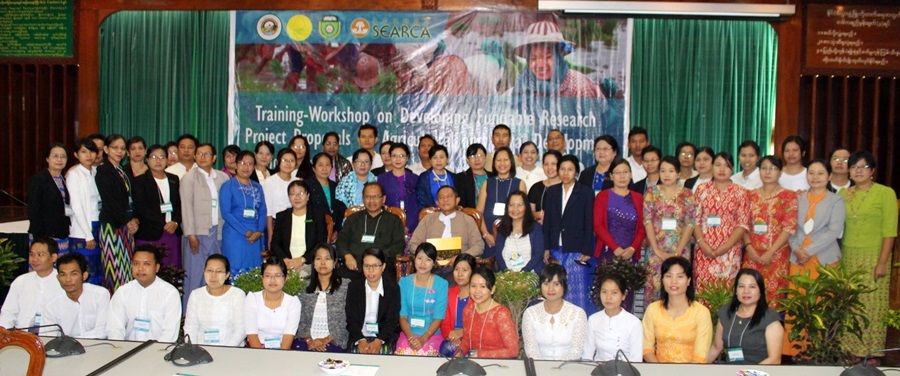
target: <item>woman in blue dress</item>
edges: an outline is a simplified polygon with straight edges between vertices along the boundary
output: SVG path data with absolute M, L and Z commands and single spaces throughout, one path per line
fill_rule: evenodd
M 258 265 L 263 261 L 260 254 L 263 249 L 265 242 L 262 238 L 266 227 L 267 208 L 262 187 L 258 182 L 250 180 L 256 164 L 254 153 L 248 151 L 243 151 L 237 157 L 237 175 L 223 184 L 219 193 L 219 205 L 224 222 L 222 240 L 222 252 L 231 262 L 231 275 L 237 275 Z
M 434 207 L 436 204 L 437 191 L 443 186 L 448 185 L 455 188 L 456 186 L 454 174 L 446 169 L 449 159 L 449 154 L 447 148 L 442 145 L 436 145 L 428 152 L 432 167 L 427 170 L 420 175 L 417 185 L 417 203 L 419 208 Z

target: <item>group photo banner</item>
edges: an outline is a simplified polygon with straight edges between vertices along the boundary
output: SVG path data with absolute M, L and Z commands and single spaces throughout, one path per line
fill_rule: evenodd
M 466 169 L 464 151 L 471 143 L 481 143 L 490 150 L 490 130 L 497 124 L 507 124 L 512 130 L 512 148 L 517 148 L 524 141 L 534 141 L 543 152 L 547 131 L 559 128 L 567 136 L 568 150 L 587 165 L 593 164 L 593 138 L 607 133 L 622 141 L 627 125 L 632 20 L 622 18 L 571 17 L 549 12 L 415 12 L 237 11 L 232 13 L 232 46 L 229 93 L 229 142 L 250 150 L 260 141 L 270 141 L 280 150 L 298 133 L 307 137 L 313 150 L 321 150 L 322 136 L 329 131 L 339 134 L 342 155 L 350 155 L 357 148 L 356 131 L 362 123 L 377 125 L 379 141 L 400 141 L 414 149 L 422 135 L 430 134 L 450 150 L 450 170 L 457 172 Z

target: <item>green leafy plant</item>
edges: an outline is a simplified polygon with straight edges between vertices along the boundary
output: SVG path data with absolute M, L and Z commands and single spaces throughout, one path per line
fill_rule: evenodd
M 710 311 L 713 325 L 714 328 L 718 321 L 718 310 L 724 305 L 730 303 L 732 296 L 732 287 L 729 281 L 725 279 L 717 279 L 702 286 L 696 296 L 699 302 L 707 307 Z
M 861 295 L 874 290 L 863 282 L 867 271 L 859 270 L 850 271 L 841 266 L 818 266 L 819 277 L 813 280 L 808 273 L 788 276 L 792 284 L 791 288 L 778 290 L 786 297 L 779 299 L 781 310 L 786 313 L 786 323 L 793 325 L 788 334 L 790 340 L 801 343 L 793 346 L 801 351 L 793 359 L 799 363 L 826 364 L 850 364 L 851 355 L 842 348 L 842 338 L 849 335 L 861 338 L 863 332 L 869 325 L 865 304 L 860 299 Z
M 248 293 L 262 291 L 263 289 L 262 276 L 259 266 L 238 275 L 234 278 L 233 285 Z M 295 271 L 289 271 L 282 291 L 289 295 L 297 295 L 308 286 L 308 280 L 301 278 L 299 273 Z
M 26 260 L 18 256 L 15 252 L 13 243 L 6 238 L 2 238 L 0 241 L 0 283 L 4 286 L 9 286 L 15 277 L 20 264 Z
M 884 319 L 885 323 L 888 327 L 900 330 L 900 310 L 890 309 Z
M 529 303 L 540 295 L 540 290 L 538 282 L 539 278 L 538 275 L 532 272 L 520 271 L 505 271 L 497 274 L 495 286 L 494 299 L 509 308 L 515 321 L 517 328 L 520 328 L 522 316 Z

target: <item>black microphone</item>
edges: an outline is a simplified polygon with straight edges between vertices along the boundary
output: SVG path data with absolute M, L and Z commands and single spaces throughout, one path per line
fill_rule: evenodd
M 213 359 L 209 353 L 199 345 L 192 345 L 189 334 L 185 334 L 181 337 L 179 337 L 172 350 L 164 356 L 164 360 L 170 361 L 177 366 L 192 366 L 198 364 L 212 363 Z
M 619 349 L 616 354 L 615 359 L 600 364 L 592 371 L 591 376 L 640 376 L 640 372 L 635 368 L 625 354 L 623 350 Z M 623 362 L 620 358 L 620 356 L 625 359 Z
M 0 189 L 0 193 L 2 193 L 6 196 L 10 198 L 16 202 L 23 205 L 23 206 L 28 207 L 28 204 L 14 196 L 12 194 L 5 190 Z
M 56 324 L 51 324 L 47 325 L 41 325 L 22 328 L 13 328 L 13 330 L 20 330 L 29 331 L 33 329 L 37 329 L 49 327 L 56 327 L 60 335 L 44 344 L 45 353 L 47 357 L 56 358 L 72 355 L 78 355 L 83 354 L 86 352 L 83 346 L 75 338 L 65 335 L 64 331 L 60 325 Z
M 846 369 L 839 376 L 885 376 L 884 372 L 878 369 L 877 367 L 868 365 L 868 361 L 871 357 L 872 353 L 877 352 L 891 352 L 900 351 L 900 348 L 893 348 L 889 349 L 885 349 L 870 351 L 861 363 Z

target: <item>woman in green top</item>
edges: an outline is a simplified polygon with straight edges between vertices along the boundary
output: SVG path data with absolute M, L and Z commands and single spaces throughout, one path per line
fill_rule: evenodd
M 884 348 L 886 336 L 886 326 L 883 320 L 889 309 L 889 266 L 892 248 L 897 235 L 898 217 L 897 197 L 893 189 L 874 182 L 876 163 L 875 157 L 869 151 L 857 151 L 850 156 L 849 163 L 850 177 L 856 185 L 841 192 L 845 199 L 847 215 L 843 240 L 843 255 L 842 262 L 852 270 L 861 269 L 867 271 L 864 282 L 876 290 L 861 296 L 869 319 L 869 327 L 863 331 L 862 341 L 850 335 L 843 338 L 845 348 L 854 355 L 861 357 L 866 355 L 868 351 Z

